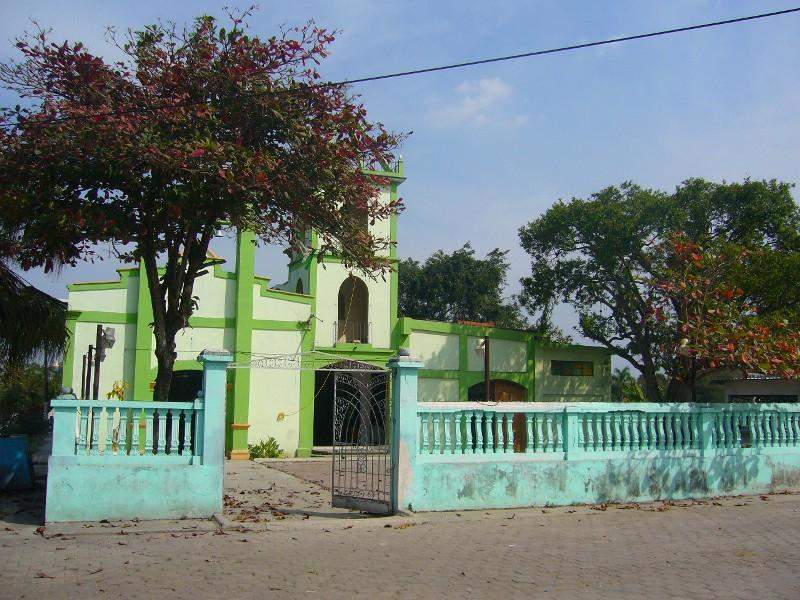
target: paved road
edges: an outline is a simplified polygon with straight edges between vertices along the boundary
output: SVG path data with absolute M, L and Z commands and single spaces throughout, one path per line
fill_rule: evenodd
M 301 510 L 284 515 L 269 513 L 249 524 L 246 517 L 235 524 L 261 531 L 221 531 L 192 522 L 101 524 L 64 530 L 67 534 L 49 538 L 39 535 L 23 510 L 0 517 L 1 598 L 173 597 L 210 598 L 540 598 L 792 598 L 800 598 L 800 495 L 777 495 L 771 496 L 594 509 L 587 507 L 419 515 L 386 519 L 360 518 L 352 513 L 316 510 L 306 519 Z M 268 509 L 285 496 L 299 506 L 318 507 L 319 488 L 264 466 L 233 467 L 229 495 L 265 494 L 272 485 Z M 47 535 L 59 532 L 48 527 Z

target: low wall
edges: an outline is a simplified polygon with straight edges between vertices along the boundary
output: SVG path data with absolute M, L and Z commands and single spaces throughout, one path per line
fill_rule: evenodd
M 142 464 L 138 465 L 104 464 L 99 469 L 97 464 L 83 464 L 52 459 L 48 468 L 46 522 L 71 521 L 98 521 L 104 519 L 129 519 L 204 518 L 222 511 L 223 482 L 219 467 L 199 465 Z
M 404 357 L 394 362 L 393 408 L 395 412 L 394 505 L 396 510 L 453 510 L 660 500 L 774 492 L 800 488 L 800 406 L 795 404 L 734 404 L 516 403 L 417 403 L 415 379 L 421 363 Z
M 567 460 L 532 460 L 523 456 L 483 460 L 417 462 L 406 498 L 408 510 L 442 510 L 504 508 L 614 502 L 633 502 L 775 492 L 800 488 L 800 458 L 797 452 L 778 451 L 753 454 L 720 452 L 704 457 L 699 451 L 686 452 L 636 452 L 626 456 Z
M 224 463 L 226 365 L 232 359 L 228 352 L 205 351 L 199 358 L 204 364 L 203 390 L 195 401 L 186 403 L 82 400 L 72 395 L 61 396 L 51 402 L 54 413 L 53 447 L 48 466 L 45 520 L 51 522 L 141 518 L 146 519 L 208 517 L 222 511 Z

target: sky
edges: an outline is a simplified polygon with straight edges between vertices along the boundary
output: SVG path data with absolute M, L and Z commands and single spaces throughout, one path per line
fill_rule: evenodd
M 401 149 L 408 179 L 399 189 L 407 207 L 399 220 L 399 254 L 421 260 L 440 248 L 450 252 L 469 241 L 481 255 L 496 247 L 510 250 L 511 269 L 507 294 L 515 293 L 531 265 L 518 244 L 517 229 L 546 211 L 556 200 L 580 197 L 626 180 L 668 191 L 688 177 L 735 181 L 745 178 L 775 178 L 796 184 L 800 179 L 800 34 L 800 14 L 573 52 L 357 85 L 370 116 L 396 132 L 412 132 Z M 253 34 L 268 37 L 282 24 L 296 25 L 312 17 L 319 25 L 341 31 L 321 72 L 332 81 L 529 51 L 737 17 L 800 5 L 799 0 L 660 0 L 449 1 L 294 0 L 264 2 L 249 21 Z M 31 26 L 31 20 L 52 28 L 54 39 L 80 40 L 93 51 L 113 59 L 116 51 L 105 42 L 106 27 L 137 28 L 161 19 L 185 23 L 201 13 L 223 16 L 223 6 L 248 6 L 234 2 L 93 1 L 29 2 L 6 5 L 0 25 L 0 61 L 15 57 L 14 38 Z M 24 275 L 33 284 L 64 299 L 68 282 L 115 279 L 114 259 L 63 269 L 57 276 L 32 270 Z M 286 279 L 285 257 L 278 248 L 265 248 L 259 253 L 257 271 L 277 283 Z M 557 324 L 574 335 L 575 316 L 567 305 L 555 314 Z M 224 257 L 233 257 L 232 239 L 217 239 L 212 247 Z M 2 89 L 0 105 L 15 105 L 16 96 Z

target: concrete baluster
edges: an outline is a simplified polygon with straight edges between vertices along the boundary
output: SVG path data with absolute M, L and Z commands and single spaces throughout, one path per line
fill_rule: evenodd
M 484 415 L 483 411 L 476 411 L 475 414 L 476 445 L 475 450 L 476 454 L 485 454 L 486 452 L 484 445 L 484 438 L 483 434 L 484 428 Z
M 485 413 L 486 419 L 486 453 L 495 453 L 494 438 L 494 433 L 495 413 L 491 411 Z
M 474 411 L 467 411 L 464 413 L 465 417 L 464 421 L 465 433 L 465 437 L 464 454 L 474 454 L 474 442 L 473 431 L 475 414 Z
M 632 416 L 632 446 L 634 450 L 639 450 L 641 443 L 640 431 L 641 421 L 641 413 L 636 412 Z
M 528 412 L 525 415 L 526 437 L 527 439 L 525 451 L 526 454 L 533 454 L 535 451 L 535 438 L 534 417 L 534 413 Z
M 435 412 L 431 413 L 432 431 L 432 454 L 441 454 L 441 438 L 440 421 L 441 413 Z
M 514 436 L 513 427 L 514 413 L 506 413 L 505 418 L 506 432 L 505 449 L 505 453 L 514 453 Z
M 153 453 L 153 444 L 154 422 L 154 412 L 150 409 L 145 409 L 145 413 L 144 417 L 145 421 L 145 439 L 144 454 L 149 455 Z
M 451 413 L 445 413 L 441 416 L 443 417 L 444 435 L 444 443 L 443 454 L 453 454 L 452 438 L 453 414 Z
M 421 425 L 421 437 L 420 454 L 429 454 L 431 450 L 430 443 L 430 414 L 427 412 L 420 413 Z

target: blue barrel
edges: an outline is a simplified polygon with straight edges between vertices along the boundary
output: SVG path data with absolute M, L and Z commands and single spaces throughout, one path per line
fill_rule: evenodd
M 0 436 L 0 491 L 29 489 L 33 487 L 34 480 L 32 464 L 28 449 L 28 439 L 26 435 Z

